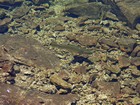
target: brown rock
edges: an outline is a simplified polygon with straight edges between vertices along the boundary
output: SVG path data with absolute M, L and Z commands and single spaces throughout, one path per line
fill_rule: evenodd
M 140 50 L 137 54 L 137 57 L 140 57 Z
M 139 22 L 136 26 L 136 28 L 139 32 L 140 30 L 140 26 Z
M 30 37 L 26 38 L 28 37 L 20 36 L 21 35 L 16 36 L 4 35 L 5 36 L 0 36 L 0 59 L 1 63 L 5 61 L 5 60 L 10 62 L 13 63 L 18 63 L 30 66 L 39 68 L 40 69 L 44 69 L 53 68 L 59 65 L 58 61 L 59 62 L 58 58 L 49 50 L 36 40 L 35 40 Z
M 65 80 L 67 80 L 71 77 L 68 76 L 70 75 L 69 72 L 65 71 L 67 70 L 63 70 L 59 72 L 58 76 Z
M 132 52 L 133 49 L 135 44 L 136 44 L 136 40 L 128 38 L 120 38 L 122 39 L 118 39 L 118 41 L 117 41 L 119 46 L 121 50 L 128 53 L 128 52 Z
M 135 58 L 131 58 L 131 64 L 135 65 L 136 66 L 140 66 L 140 57 L 133 57 Z
M 111 48 L 105 44 L 102 44 L 102 49 L 107 50 L 109 50 Z
M 111 47 L 116 47 L 117 49 L 118 46 L 115 41 L 115 39 L 111 38 L 110 39 L 104 38 L 103 37 L 100 41 L 101 44 L 105 44 Z
M 71 89 L 72 87 L 73 86 L 69 83 L 65 81 L 59 76 L 57 75 L 59 74 L 55 74 L 50 77 L 50 81 L 54 84 L 61 87 L 62 88 L 67 89 Z
M 89 83 L 92 83 L 98 76 L 98 74 L 96 73 L 92 73 L 89 78 Z
M 74 67 L 74 72 L 76 72 L 78 74 L 86 74 L 87 71 L 86 66 L 82 65 L 84 66 L 79 66 L 75 68 Z
M 127 94 L 136 94 L 136 93 L 133 89 L 126 86 L 121 90 L 122 93 Z
M 57 93 L 58 94 L 67 94 L 69 92 L 65 89 L 62 89 L 62 88 L 58 90 Z
M 89 57 L 89 61 L 90 60 L 93 62 L 106 61 L 107 59 L 107 54 L 105 53 L 103 53 L 99 51 L 100 52 L 96 52 L 92 54 L 93 55 Z
M 130 61 L 129 57 L 123 56 L 119 56 L 118 60 L 119 64 L 120 69 L 121 68 L 130 66 Z
M 65 29 L 65 27 L 61 25 L 56 25 L 54 28 L 55 31 L 64 31 Z
M 131 54 L 132 57 L 137 56 L 139 57 L 140 55 L 138 54 L 140 51 L 140 45 L 139 45 L 135 47 Z
M 109 4 L 111 5 L 113 13 L 115 13 L 117 17 L 121 20 L 126 21 L 130 27 L 134 27 L 137 23 L 139 18 L 140 18 L 140 13 L 139 9 L 140 11 L 140 5 L 139 7 L 140 3 L 139 0 L 103 0 L 104 3 Z
M 1 87 L 3 88 L 0 88 L 0 104 L 3 105 L 28 105 L 26 104 L 31 105 L 42 105 L 43 102 L 43 105 L 66 105 L 75 104 L 76 102 L 77 99 L 78 101 L 78 96 L 73 94 L 61 95 L 56 94 L 52 95 L 47 94 L 37 91 L 28 90 L 28 91 L 12 85 L 4 84 L 1 83 L 0 86 Z
M 139 77 L 140 75 L 140 70 L 138 70 L 135 66 L 135 68 L 131 70 L 132 75 Z
M 121 70 L 118 65 L 106 64 L 108 65 L 104 65 L 104 68 L 112 72 L 112 73 L 116 73 L 116 74 L 120 72 Z
M 140 2 L 136 0 L 125 0 L 117 2 L 117 6 L 119 7 L 121 11 L 124 15 L 130 24 L 131 26 L 132 24 L 132 28 L 135 24 L 136 26 L 137 19 L 140 18 L 140 10 L 139 12 L 140 8 Z
M 140 94 L 140 83 L 138 83 L 136 87 L 136 91 Z
M 76 40 L 78 40 L 79 43 L 86 46 L 92 46 L 97 44 L 98 38 L 98 37 L 84 36 L 80 36 L 78 37 L 77 35 Z
M 94 25 L 90 26 L 86 29 L 89 31 L 100 30 L 101 28 L 101 26 L 97 26 Z
M 3 72 L 10 73 L 12 70 L 13 64 L 11 62 L 7 61 L 3 62 L 1 62 L 0 65 L 0 71 Z
M 0 20 L 0 26 L 5 25 L 11 22 L 12 19 L 10 18 L 5 18 L 2 20 Z
M 73 73 L 69 80 L 69 82 L 73 84 L 80 83 L 82 80 L 83 82 L 82 75 L 74 74 Z
M 97 87 L 101 92 L 107 95 L 110 95 L 115 97 L 116 96 L 120 93 L 120 83 L 118 82 L 108 82 L 100 81 L 96 81 L 92 83 L 93 85 L 93 87 Z
M 22 5 L 24 6 L 19 7 L 15 9 L 13 9 L 15 10 L 11 12 L 11 14 L 15 20 L 15 18 L 20 18 L 28 13 L 30 9 L 28 6 Z
M 68 8 L 66 11 L 67 12 L 70 14 L 77 15 L 75 16 L 80 16 L 91 17 L 95 19 L 99 18 L 103 18 L 100 16 L 104 14 L 102 13 L 105 13 L 110 10 L 110 6 L 102 4 L 103 3 L 94 2 L 90 2 L 92 3 L 87 3 L 79 4 L 73 7 Z

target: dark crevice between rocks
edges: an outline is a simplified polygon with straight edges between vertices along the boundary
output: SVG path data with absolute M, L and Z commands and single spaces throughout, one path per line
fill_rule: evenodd
M 121 75 L 121 72 L 120 72 L 115 75 L 118 77 Z
M 74 14 L 68 13 L 70 14 L 66 14 L 66 16 L 74 18 L 78 18 L 79 16 Z
M 13 79 L 9 79 L 11 80 L 6 80 L 11 84 L 15 84 L 15 80 Z
M 102 2 L 102 0 L 89 0 L 89 2 Z
M 132 50 L 126 53 L 130 56 L 131 56 L 132 51 L 134 50 L 137 45 L 138 44 L 134 44 Z M 129 50 L 129 48 L 130 50 L 129 45 L 125 47 L 124 48 L 124 49 Z
M 71 105 L 78 105 L 75 103 L 71 103 Z
M 61 95 L 65 95 L 69 93 L 71 93 L 71 89 L 64 89 L 67 90 L 67 93 L 61 93 Z M 58 91 L 59 90 L 63 88 L 62 87 L 57 85 L 56 87 Z
M 140 66 L 137 66 L 137 69 L 140 70 Z
M 135 78 L 139 78 L 139 76 L 134 74 L 130 74 Z
M 9 72 L 10 76 L 15 77 L 16 75 L 15 70 L 14 72 L 13 68 L 11 72 Z
M 74 64 L 78 62 L 78 63 L 82 63 L 85 62 L 89 64 L 93 64 L 94 63 L 89 60 L 89 59 L 82 56 L 76 56 L 78 55 L 74 56 L 74 60 L 71 61 L 72 64 Z
M 2 26 L 0 26 L 0 34 L 4 34 L 4 33 L 8 32 L 8 26 L 6 25 Z
M 135 25 L 139 23 L 140 25 L 140 17 L 137 17 L 134 22 L 133 26 L 137 26 Z
M 12 67 L 10 72 L 8 72 L 10 77 L 10 78 L 7 79 L 7 81 L 11 84 L 15 84 L 15 80 L 16 74 L 15 70 L 12 68 L 14 67 Z
M 0 8 L 6 9 L 7 10 L 11 10 L 15 8 L 15 7 L 19 7 L 23 4 L 21 2 L 13 3 L 15 2 L 11 3 L 2 3 L 0 4 Z
M 41 31 L 41 29 L 39 25 L 36 27 L 37 32 L 38 31 Z
M 121 71 L 125 70 L 129 68 L 129 66 L 125 67 L 121 67 Z
M 108 82 L 118 82 L 118 80 L 117 79 L 113 79 Z
M 107 74 L 111 77 L 112 74 L 115 74 L 110 71 L 108 71 Z M 116 74 L 116 75 L 118 78 L 121 74 L 121 72 L 117 73 Z M 110 81 L 116 81 L 118 79 L 113 79 Z M 122 72 L 122 69 L 121 70 Z M 125 69 L 124 68 L 124 70 L 125 70 Z
M 12 7 L 7 5 L 1 4 L 0 3 L 0 8 L 6 9 L 6 10 L 11 8 Z
M 44 8 L 35 8 L 34 10 L 38 11 L 42 11 L 46 9 Z
M 15 80 L 16 74 L 13 68 L 12 69 L 10 73 L 9 71 L 10 78 L 7 79 L 7 81 L 11 84 L 15 84 Z

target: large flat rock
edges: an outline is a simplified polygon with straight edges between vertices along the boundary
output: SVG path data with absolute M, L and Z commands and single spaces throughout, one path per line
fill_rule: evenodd
M 30 66 L 36 67 L 40 69 L 45 69 L 52 68 L 56 67 L 59 63 L 59 59 L 56 57 L 54 53 L 45 47 L 40 43 L 36 40 L 30 37 L 25 37 L 20 35 L 14 36 L 7 35 L 4 35 L 0 36 L 0 61 L 8 61 L 14 63 L 19 63 Z
M 113 11 L 117 16 L 118 18 L 122 20 L 127 22 L 129 26 L 133 28 L 134 27 L 135 27 L 140 18 L 140 0 L 103 0 L 104 3 L 109 4 L 112 6 Z
M 13 85 L 10 85 L 1 83 L 0 86 L 0 105 L 71 105 L 76 103 L 76 100 L 78 100 L 78 96 L 74 94 L 61 95 L 55 94 L 52 95 L 43 93 L 38 91 L 32 90 L 25 90 Z

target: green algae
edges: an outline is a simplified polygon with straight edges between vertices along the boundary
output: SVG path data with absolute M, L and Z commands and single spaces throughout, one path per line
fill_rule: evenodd
M 68 45 L 64 44 L 57 44 L 56 42 L 52 42 L 51 45 L 51 46 L 56 47 L 61 49 L 65 49 L 73 53 L 84 54 L 91 54 L 94 52 L 92 50 L 88 49 L 87 49 L 83 47 L 78 46 L 69 44 Z

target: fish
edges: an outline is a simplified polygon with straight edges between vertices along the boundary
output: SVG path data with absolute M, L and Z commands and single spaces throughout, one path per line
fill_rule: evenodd
M 93 54 L 93 51 L 89 49 L 87 49 L 83 47 L 78 46 L 70 44 L 65 45 L 67 44 L 58 44 L 55 42 L 51 42 L 51 44 L 50 45 L 54 47 L 60 48 L 61 49 L 65 49 L 73 53 L 74 51 L 74 53 L 83 54 Z

